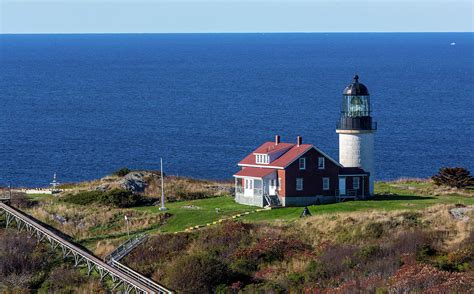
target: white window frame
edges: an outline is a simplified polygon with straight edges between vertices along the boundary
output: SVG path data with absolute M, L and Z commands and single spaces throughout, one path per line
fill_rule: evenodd
M 304 185 L 303 178 L 296 178 L 296 191 L 303 191 L 304 187 Z
M 323 177 L 323 190 L 328 191 L 326 190 L 330 190 L 330 178 L 328 177 Z
M 278 191 L 281 191 L 281 178 L 278 178 Z
M 306 168 L 306 159 L 305 157 L 301 157 L 300 159 L 299 157 L 299 169 L 301 170 L 305 170 Z
M 325 169 L 325 157 L 318 157 L 318 169 L 322 170 Z
M 358 177 L 354 177 L 353 180 L 353 189 L 357 190 L 360 189 L 360 178 Z
M 269 155 L 265 154 L 258 154 L 254 155 L 256 156 L 256 163 L 259 164 L 268 164 L 269 162 Z

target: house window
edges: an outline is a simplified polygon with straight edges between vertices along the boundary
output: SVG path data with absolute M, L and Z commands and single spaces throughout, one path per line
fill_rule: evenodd
M 304 157 L 302 158 L 300 158 L 299 161 L 299 169 L 301 170 L 305 170 L 306 168 L 306 161 Z
M 281 191 L 281 178 L 278 178 L 278 191 Z
M 245 189 L 253 189 L 253 180 L 245 179 Z
M 297 178 L 296 181 L 296 191 L 302 191 L 303 189 L 303 178 Z
M 256 156 L 256 163 L 259 164 L 268 164 L 269 162 L 269 156 L 265 154 L 258 154 L 254 155 Z
M 319 157 L 318 160 L 318 169 L 325 169 L 325 158 L 323 157 Z
M 323 190 L 329 190 L 330 188 L 330 178 L 326 177 L 324 177 L 323 180 Z
M 358 190 L 360 187 L 360 178 L 358 177 L 354 177 L 353 180 L 353 189 Z

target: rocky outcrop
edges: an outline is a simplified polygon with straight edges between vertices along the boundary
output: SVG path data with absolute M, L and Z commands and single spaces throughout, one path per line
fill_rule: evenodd
M 139 193 L 144 192 L 148 184 L 145 178 L 145 173 L 143 172 L 131 172 L 124 176 L 123 178 L 120 182 L 120 187 L 123 189 L 134 192 Z

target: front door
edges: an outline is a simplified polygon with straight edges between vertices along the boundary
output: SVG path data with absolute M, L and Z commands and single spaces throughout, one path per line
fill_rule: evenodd
M 339 177 L 339 195 L 346 195 L 346 178 L 344 177 Z
M 252 196 L 254 195 L 253 184 L 253 179 L 245 179 L 245 183 L 244 196 Z

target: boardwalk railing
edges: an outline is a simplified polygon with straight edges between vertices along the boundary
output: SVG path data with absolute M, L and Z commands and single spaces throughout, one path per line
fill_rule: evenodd
M 114 286 L 112 290 L 123 293 L 172 293 L 171 291 L 155 283 L 158 287 L 146 281 L 144 277 L 130 269 L 126 270 L 122 270 L 117 267 L 112 266 L 106 263 L 86 250 L 58 235 L 39 221 L 8 205 L 0 202 L 0 213 L 5 214 L 6 222 L 6 228 L 15 221 L 17 229 L 22 231 L 24 228 L 29 236 L 35 236 L 39 242 L 44 240 L 50 242 L 52 249 L 60 248 L 63 254 L 63 258 L 70 257 L 74 258 L 74 266 L 86 265 L 88 276 L 94 269 L 99 275 L 101 281 L 107 277 L 111 279 Z M 123 288 L 123 291 L 117 291 L 119 287 Z
M 112 253 L 105 257 L 106 262 L 109 264 L 113 265 L 113 264 L 112 260 L 119 261 L 128 254 L 134 249 L 148 239 L 148 235 L 144 234 L 140 234 L 131 238 L 116 248 Z
M 142 283 L 153 289 L 158 293 L 165 293 L 169 294 L 174 293 L 161 285 L 146 277 L 128 267 L 117 261 L 113 259 L 112 258 L 111 262 L 113 266 L 130 276 L 136 279 Z

